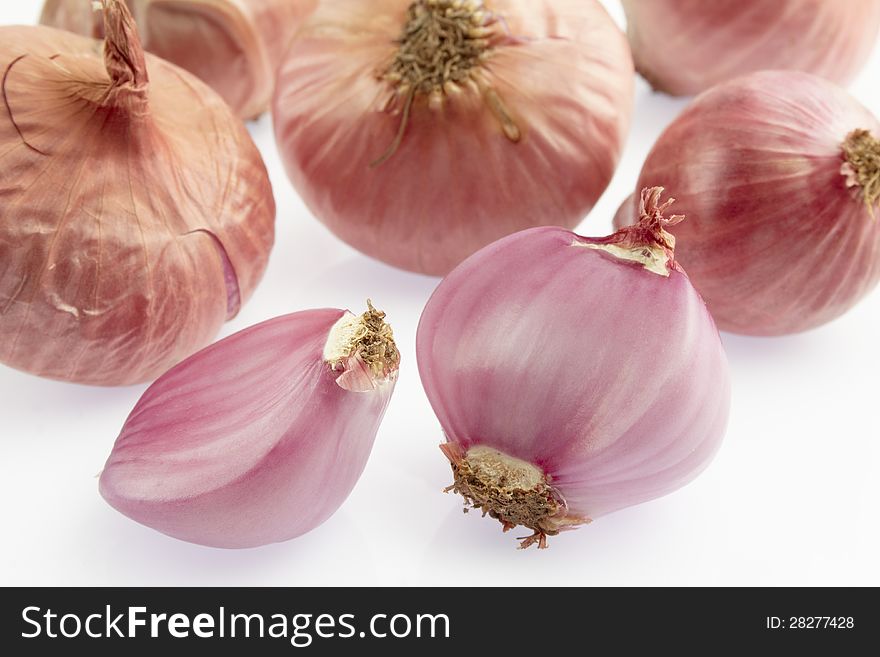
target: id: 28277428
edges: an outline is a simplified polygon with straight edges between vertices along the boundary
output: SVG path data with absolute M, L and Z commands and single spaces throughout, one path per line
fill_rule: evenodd
M 766 616 L 766 629 L 854 629 L 854 617 L 850 616 L 794 616 L 788 617 Z

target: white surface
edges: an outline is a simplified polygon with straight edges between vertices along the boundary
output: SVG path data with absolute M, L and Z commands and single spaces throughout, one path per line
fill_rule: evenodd
M 880 430 L 876 419 L 880 372 L 880 290 L 837 322 L 806 334 L 780 339 L 750 339 L 725 335 L 734 384 L 733 413 L 726 442 L 716 461 L 697 481 L 674 495 L 611 515 L 551 541 L 551 550 L 518 552 L 512 535 L 502 535 L 498 523 L 462 513 L 459 498 L 439 492 L 450 480 L 449 467 L 437 447 L 442 435 L 418 380 L 413 346 L 420 311 L 438 280 L 389 269 L 345 247 L 309 215 L 284 176 L 273 143 L 270 120 L 265 117 L 251 128 L 271 170 L 278 205 L 277 242 L 267 275 L 251 301 L 224 331 L 225 335 L 266 318 L 299 309 L 333 306 L 359 310 L 368 296 L 389 313 L 404 357 L 401 378 L 364 476 L 340 511 L 321 527 L 295 541 L 247 551 L 207 549 L 173 540 L 131 521 L 111 509 L 98 495 L 96 477 L 129 410 L 146 386 L 103 390 L 43 380 L 0 366 L 0 489 L 3 529 L 0 545 L 0 585 L 503 585 L 507 584 L 562 585 L 880 585 Z M 657 135 L 686 102 L 652 94 L 639 80 L 633 131 L 617 177 L 583 226 L 588 235 L 606 234 L 617 205 L 632 189 L 640 164 Z M 880 48 L 851 91 L 876 113 L 880 113 Z M 0 24 L 34 22 L 39 0 L 0 2 Z M 608 1 L 615 16 L 622 18 L 617 3 Z

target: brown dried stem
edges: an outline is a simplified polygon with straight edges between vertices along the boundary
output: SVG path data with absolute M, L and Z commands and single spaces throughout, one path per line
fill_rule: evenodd
M 494 29 L 478 2 L 456 0 L 415 0 L 408 9 L 407 21 L 397 42 L 397 49 L 389 66 L 381 73 L 380 78 L 390 83 L 401 97 L 405 98 L 401 120 L 394 140 L 384 154 L 371 163 L 371 167 L 379 166 L 392 157 L 400 147 L 410 120 L 413 103 L 420 96 L 436 95 L 442 98 L 446 95 L 451 85 L 461 85 L 473 79 L 473 72 L 490 53 Z M 491 110 L 501 123 L 506 136 L 514 143 L 520 139 L 521 133 L 504 102 L 493 88 L 484 89 L 485 99 Z
M 375 377 L 386 377 L 392 372 L 397 371 L 400 361 L 400 354 L 395 343 L 391 326 L 385 322 L 386 313 L 376 309 L 368 298 L 367 303 L 368 309 L 362 316 L 363 331 L 357 340 L 356 349 L 361 358 L 370 368 Z
M 880 201 L 880 140 L 873 136 L 869 131 L 860 129 L 852 132 L 848 135 L 842 147 L 846 162 L 845 165 L 852 185 L 860 187 L 863 195 L 864 201 L 872 217 L 876 206 Z
M 134 99 L 145 102 L 149 83 L 144 51 L 131 14 L 124 0 L 102 0 L 105 38 L 104 43 L 104 62 L 112 84 L 107 99 L 114 102 L 123 98 Z

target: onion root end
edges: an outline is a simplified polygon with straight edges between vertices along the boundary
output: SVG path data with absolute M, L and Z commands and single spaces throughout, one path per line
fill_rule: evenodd
M 539 550 L 548 547 L 548 537 L 581 524 L 589 523 L 589 519 L 571 515 L 563 498 L 550 482 L 550 477 L 532 464 L 483 445 L 472 446 L 465 453 L 459 444 L 446 443 L 439 446 L 451 463 L 454 481 L 445 491 L 459 493 L 465 499 L 465 513 L 472 507 L 499 521 L 504 533 L 519 525 L 532 530 L 532 535 L 520 538 L 520 550 L 536 544 Z

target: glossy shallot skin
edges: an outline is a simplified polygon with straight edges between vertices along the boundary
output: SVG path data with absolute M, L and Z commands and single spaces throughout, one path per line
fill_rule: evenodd
M 843 144 L 854 131 L 863 130 L 880 139 L 880 122 L 845 91 L 816 76 L 794 72 L 761 72 L 724 84 L 698 97 L 661 135 L 644 164 L 637 188 L 662 183 L 676 199 L 676 210 L 688 218 L 676 228 L 676 256 L 707 303 L 720 329 L 748 335 L 776 336 L 815 328 L 843 314 L 880 282 L 880 202 L 868 201 L 847 170 Z M 636 218 L 632 204 L 618 212 L 617 226 L 629 224 Z
M 102 42 L 46 27 L 0 27 L 0 55 L 6 111 L 0 113 L 0 332 L 0 362 L 42 376 L 99 385 L 120 385 L 150 380 L 207 343 L 249 297 L 262 276 L 274 238 L 274 201 L 265 166 L 247 131 L 216 94 L 188 73 L 140 50 L 131 20 L 115 0 L 107 0 L 116 32 L 104 58 Z
M 147 390 L 125 423 L 100 478 L 100 493 L 113 507 L 134 520 L 181 540 L 215 547 L 234 548 L 252 547 L 295 538 L 321 524 L 342 504 L 362 473 L 396 381 L 396 368 L 370 388 L 360 391 L 343 388 L 338 379 L 348 371 L 327 364 L 321 355 L 331 328 L 345 314 L 343 310 L 323 309 L 290 314 L 247 328 L 197 353 L 162 376 Z
M 627 16 L 627 33 L 632 46 L 637 68 L 656 89 L 676 95 L 692 95 L 737 76 L 765 69 L 783 69 L 810 72 L 842 84 L 849 82 L 862 67 L 876 43 L 880 26 L 880 2 L 871 0 L 622 0 Z
M 481 6 L 492 46 L 469 81 L 447 86 L 450 91 L 414 96 L 408 112 L 406 88 L 395 88 L 381 73 L 393 58 L 412 0 L 324 0 L 297 37 L 281 66 L 273 107 L 276 138 L 290 178 L 312 212 L 337 235 L 366 254 L 407 270 L 443 275 L 477 249 L 509 233 L 532 226 L 553 223 L 573 227 L 587 214 L 613 176 L 628 128 L 634 80 L 625 38 L 596 0 L 488 0 Z M 388 154 L 406 116 L 406 126 L 397 149 Z M 499 98 L 505 110 L 493 104 Z
M 477 445 L 489 447 L 538 467 L 566 504 L 565 513 L 583 523 L 614 511 L 664 495 L 686 484 L 707 466 L 721 443 L 729 411 L 730 389 L 726 358 L 712 319 L 684 272 L 674 263 L 664 276 L 594 247 L 619 243 L 620 234 L 600 240 L 581 237 L 558 227 L 530 229 L 505 238 L 476 253 L 445 278 L 430 300 L 420 322 L 417 340 L 418 364 L 424 387 L 449 444 L 460 454 Z

